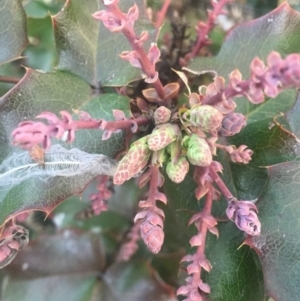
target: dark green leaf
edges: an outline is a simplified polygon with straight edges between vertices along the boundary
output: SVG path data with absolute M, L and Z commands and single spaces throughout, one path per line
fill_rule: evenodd
M 0 21 L 1 19 L 0 28 L 0 64 L 19 58 L 22 51 L 26 46 L 28 42 L 26 28 L 26 15 L 24 10 L 22 6 L 22 0 L 9 1 L 11 0 L 0 0 Z
M 28 33 L 30 44 L 25 50 L 23 54 L 25 58 L 26 66 L 37 69 L 45 71 L 49 71 L 53 70 L 54 63 L 56 62 L 57 56 L 56 52 L 54 36 L 52 26 L 52 21 L 49 15 L 42 19 L 37 19 L 29 18 L 27 23 L 28 27 Z
M 263 274 L 257 256 L 254 251 L 247 246 L 244 246 L 239 249 L 244 240 L 244 236 L 242 232 L 238 230 L 234 224 L 230 222 L 219 223 L 220 237 L 217 239 L 214 235 L 209 235 L 207 243 L 207 257 L 211 262 L 213 268 L 210 273 L 206 273 L 205 280 L 210 284 L 211 288 L 210 301 L 263 301 L 264 299 Z

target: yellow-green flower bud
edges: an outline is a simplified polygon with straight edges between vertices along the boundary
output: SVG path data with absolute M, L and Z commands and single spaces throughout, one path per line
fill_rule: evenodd
M 181 156 L 178 160 L 176 164 L 173 164 L 172 161 L 169 161 L 166 167 L 166 172 L 169 177 L 173 182 L 178 183 L 182 182 L 188 172 L 189 168 L 189 164 L 186 158 L 186 157 Z
M 188 142 L 188 144 L 187 157 L 191 164 L 198 166 L 209 166 L 212 162 L 212 154 L 209 146 L 207 142 L 202 138 L 195 134 L 192 134 Z

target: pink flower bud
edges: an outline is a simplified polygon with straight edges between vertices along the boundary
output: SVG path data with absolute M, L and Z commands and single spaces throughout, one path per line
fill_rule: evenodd
M 151 46 L 148 52 L 148 55 L 147 55 L 149 59 L 153 66 L 154 65 L 158 62 L 158 61 L 160 57 L 160 51 L 158 47 L 157 48 L 157 44 L 153 43 L 151 43 Z
M 159 252 L 164 241 L 163 221 L 163 217 L 156 213 L 151 210 L 147 211 L 144 211 L 142 215 L 140 213 L 136 216 L 135 220 L 137 220 L 143 218 L 140 229 L 141 229 L 141 237 L 144 241 L 149 250 L 155 254 Z
M 257 208 L 254 203 L 253 203 L 249 201 L 231 201 L 228 205 L 228 207 L 226 211 L 228 218 L 235 222 L 236 226 L 243 231 L 250 235 L 255 236 L 260 235 L 261 227 L 260 221 L 259 220 L 257 216 Z
M 246 125 L 246 119 L 244 115 L 240 113 L 237 113 L 233 112 L 226 115 L 222 122 L 221 132 L 222 136 L 231 136 L 236 134 L 240 132 Z
M 148 142 L 149 149 L 156 151 L 160 150 L 164 148 L 172 142 L 176 140 L 176 139 L 180 134 L 180 130 L 178 126 L 179 125 L 174 124 L 166 123 L 168 124 L 163 124 L 156 127 L 149 137 Z
M 99 21 L 102 21 L 104 26 L 109 30 L 113 32 L 118 32 L 122 31 L 125 26 L 126 23 L 124 19 L 118 19 L 114 14 L 109 12 L 105 10 L 101 10 L 103 11 L 99 11 L 93 14 L 92 15 L 93 18 Z
M 231 160 L 236 163 L 239 163 L 248 164 L 252 159 L 251 155 L 252 157 L 253 151 L 249 149 L 248 150 L 246 145 L 242 145 L 237 148 L 238 149 L 231 148 L 231 151 L 229 147 L 229 152 Z
M 138 68 L 142 68 L 142 67 L 139 60 L 139 56 L 137 52 L 135 51 L 124 51 L 118 56 L 123 59 L 129 61 L 132 66 Z
M 114 176 L 113 181 L 115 185 L 120 185 L 134 176 L 142 170 L 146 165 L 148 161 L 151 152 L 150 151 L 147 144 L 148 136 L 147 136 L 138 140 L 132 144 L 128 152 L 122 159 L 119 164 L 116 172 Z
M 155 110 L 154 115 L 155 124 L 159 124 L 166 123 L 170 120 L 171 115 L 171 111 L 167 108 L 164 106 L 160 106 Z

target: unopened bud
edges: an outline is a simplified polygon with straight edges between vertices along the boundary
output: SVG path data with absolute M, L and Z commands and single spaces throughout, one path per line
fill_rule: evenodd
M 188 172 L 189 168 L 189 164 L 186 158 L 182 156 L 182 157 L 179 158 L 176 164 L 173 164 L 172 161 L 168 162 L 166 169 L 166 172 L 170 179 L 175 183 L 179 183 L 183 181 L 185 177 Z
M 160 124 L 165 123 L 169 121 L 171 116 L 171 111 L 167 108 L 165 106 L 161 106 L 155 110 L 154 115 L 155 124 Z
M 199 105 L 201 106 L 196 106 L 190 110 L 190 120 L 191 124 L 198 127 L 202 130 L 206 132 L 209 132 L 214 131 L 220 128 L 223 117 L 223 115 L 215 108 L 209 105 Z
M 146 165 L 148 161 L 151 152 L 148 147 L 147 142 L 149 135 L 138 140 L 132 144 L 128 152 L 122 159 L 119 164 L 116 172 L 114 176 L 113 181 L 115 185 L 120 185 L 134 176 L 140 172 Z
M 148 142 L 149 149 L 154 150 L 152 151 L 157 151 L 164 148 L 172 142 L 176 140 L 176 138 L 180 135 L 180 131 L 179 127 L 175 124 L 166 123 L 156 127 L 149 137 Z
M 188 143 L 187 157 L 190 162 L 194 165 L 199 166 L 209 166 L 212 162 L 212 154 L 209 146 L 205 139 L 201 138 L 198 135 L 194 134 L 193 135 L 192 134 Z
M 222 136 L 231 136 L 236 134 L 240 132 L 246 125 L 246 119 L 244 115 L 240 113 L 237 113 L 233 112 L 226 115 L 222 122 L 221 132 Z

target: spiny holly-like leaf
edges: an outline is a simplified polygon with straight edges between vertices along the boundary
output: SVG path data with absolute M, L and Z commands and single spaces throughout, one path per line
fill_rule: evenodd
M 212 235 L 208 235 L 207 248 L 207 256 L 213 266 L 212 270 L 209 273 L 205 274 L 205 282 L 209 283 L 211 287 L 210 301 L 229 301 L 233 300 L 246 301 L 263 301 L 264 300 L 263 276 L 259 261 L 255 252 L 246 246 L 239 248 L 243 242 L 244 238 L 244 234 L 240 231 L 236 230 L 236 226 L 232 222 L 219 223 L 219 239 Z
M 9 1 L 11 0 L 1 0 L 0 3 L 0 60 L 0 64 L 19 58 L 22 51 L 28 43 L 26 28 L 26 15 L 24 10 L 22 6 L 22 0 Z
M 291 9 L 286 2 L 275 10 L 255 20 L 237 26 L 233 28 L 226 38 L 220 52 L 216 57 L 208 58 L 197 58 L 190 62 L 187 69 L 194 73 L 202 73 L 206 71 L 215 71 L 228 82 L 228 74 L 235 69 L 239 69 L 245 79 L 251 74 L 249 67 L 252 60 L 257 56 L 264 61 L 272 50 L 280 53 L 285 57 L 287 54 L 299 52 L 300 42 L 300 35 L 298 35 L 300 28 L 300 13 Z M 287 110 L 293 105 L 296 95 L 296 91 L 286 91 L 280 94 L 276 99 L 267 99 L 264 103 L 259 106 L 251 104 L 245 98 L 237 99 L 237 110 L 247 116 L 248 122 L 253 122 L 272 117 Z
M 261 235 L 248 240 L 248 244 L 256 250 L 260 258 L 264 273 L 266 293 L 272 297 L 275 301 L 285 301 L 296 300 L 299 298 L 300 266 L 299 264 L 300 260 L 299 231 L 300 201 L 299 197 L 300 189 L 300 162 L 286 162 L 268 167 L 269 175 L 269 179 L 263 194 L 260 198 L 258 203 L 259 217 L 262 223 L 262 231 Z
M 286 131 L 283 130 L 280 125 L 273 124 L 273 119 L 266 119 L 248 125 L 241 133 L 228 139 L 228 143 L 238 146 L 243 144 L 248 146 L 254 153 L 249 164 L 238 164 L 230 162 L 229 156 L 220 151 L 220 159 L 224 167 L 224 175 L 223 177 L 232 190 L 233 193 L 240 199 L 254 199 L 258 198 L 264 186 L 267 179 L 267 173 L 264 167 L 267 166 L 291 160 L 299 160 L 300 146 L 295 138 Z
M 89 113 L 91 117 L 99 119 L 104 118 L 108 120 L 113 119 L 112 109 L 120 109 L 128 115 L 128 107 L 129 101 L 126 97 L 115 94 L 103 94 L 98 97 L 92 97 L 91 88 L 82 80 L 76 76 L 62 72 L 50 73 L 42 73 L 29 69 L 23 79 L 8 93 L 0 99 L 0 151 L 0 158 L 1 162 L 8 157 L 13 156 L 14 152 L 21 151 L 10 144 L 12 130 L 22 121 L 35 119 L 38 114 L 46 110 L 57 114 L 62 110 L 66 110 L 72 113 L 72 110 L 83 110 Z M 47 212 L 70 195 L 80 194 L 86 186 L 97 174 L 93 173 L 87 173 L 80 176 L 68 177 L 49 177 L 35 176 L 12 187 L 0 184 L 0 225 L 9 217 L 26 210 L 39 209 Z M 77 148 L 88 153 L 103 154 L 112 157 L 123 148 L 122 144 L 123 140 L 122 133 L 116 134 L 106 141 L 101 141 L 102 131 L 95 129 L 76 133 L 77 139 L 70 145 L 61 142 L 65 148 Z M 73 118 L 79 118 L 75 113 Z
M 93 86 L 99 87 L 99 85 L 106 86 L 121 86 L 125 85 L 129 82 L 141 78 L 141 69 L 132 67 L 128 62 L 121 59 L 118 55 L 123 51 L 128 51 L 132 50 L 128 42 L 121 33 L 112 33 L 105 28 L 102 23 L 93 19 L 90 15 L 104 8 L 103 4 L 97 0 L 68 0 L 60 13 L 53 18 L 56 42 L 59 54 L 59 61 L 58 68 L 64 70 L 68 70 L 80 76 Z M 139 9 L 139 18 L 136 23 L 135 29 L 138 34 L 145 30 L 149 31 L 150 36 L 148 41 L 144 44 L 147 51 L 151 41 L 155 42 L 154 35 L 155 31 L 151 25 L 146 13 L 143 0 L 124 0 L 119 2 L 121 10 L 126 13 L 131 6 L 136 3 Z

